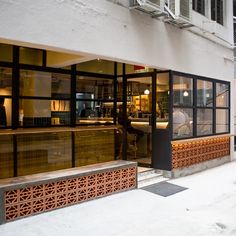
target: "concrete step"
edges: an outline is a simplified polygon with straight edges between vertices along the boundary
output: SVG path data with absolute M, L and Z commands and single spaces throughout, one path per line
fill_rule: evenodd
M 164 178 L 161 172 L 154 169 L 151 170 L 139 173 L 138 174 L 138 188 L 140 188 L 153 184 L 168 180 L 168 178 Z

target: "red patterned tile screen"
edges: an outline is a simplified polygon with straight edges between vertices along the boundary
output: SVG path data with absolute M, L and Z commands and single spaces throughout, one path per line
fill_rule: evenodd
M 226 156 L 230 154 L 230 138 L 228 137 L 224 137 L 220 138 L 210 138 L 206 140 L 200 140 L 192 141 L 184 143 L 173 143 L 172 146 L 172 167 L 173 169 L 190 166 L 194 164 L 202 163 L 202 162 Z
M 131 167 L 129 168 L 119 169 L 87 176 L 53 182 L 14 190 L 6 191 L 5 194 L 5 220 L 8 221 L 50 210 L 73 204 L 78 203 L 96 198 L 136 187 L 136 167 Z

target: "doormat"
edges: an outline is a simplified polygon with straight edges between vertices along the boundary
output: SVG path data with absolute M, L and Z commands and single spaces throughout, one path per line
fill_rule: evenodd
M 158 183 L 140 188 L 142 189 L 161 196 L 166 197 L 170 196 L 179 192 L 180 192 L 185 190 L 189 188 L 187 188 L 173 184 L 166 182 L 162 182 Z

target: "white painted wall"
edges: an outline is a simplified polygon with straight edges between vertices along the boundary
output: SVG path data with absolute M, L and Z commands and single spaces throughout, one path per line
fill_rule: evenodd
M 171 69 L 221 79 L 230 80 L 233 76 L 233 54 L 231 49 L 208 40 L 193 33 L 187 30 L 180 29 L 158 20 L 154 20 L 148 15 L 135 11 L 131 11 L 126 8 L 105 0 L 42 0 L 38 1 L 24 0 L 0 0 L 0 41 L 10 43 L 48 49 L 63 52 L 72 52 L 75 54 L 87 54 L 96 56 L 102 58 L 131 63 L 148 65 L 157 68 Z

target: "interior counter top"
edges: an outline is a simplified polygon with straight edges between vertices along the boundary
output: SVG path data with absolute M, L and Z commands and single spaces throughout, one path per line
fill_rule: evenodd
M 22 134 L 31 134 L 46 133 L 65 132 L 77 132 L 91 130 L 95 131 L 104 130 L 112 130 L 116 129 L 116 126 L 112 125 L 110 126 L 81 126 L 73 128 L 69 127 L 56 127 L 38 128 L 20 128 L 16 130 L 7 129 L 1 130 L 0 131 L 0 135 L 5 135 Z

